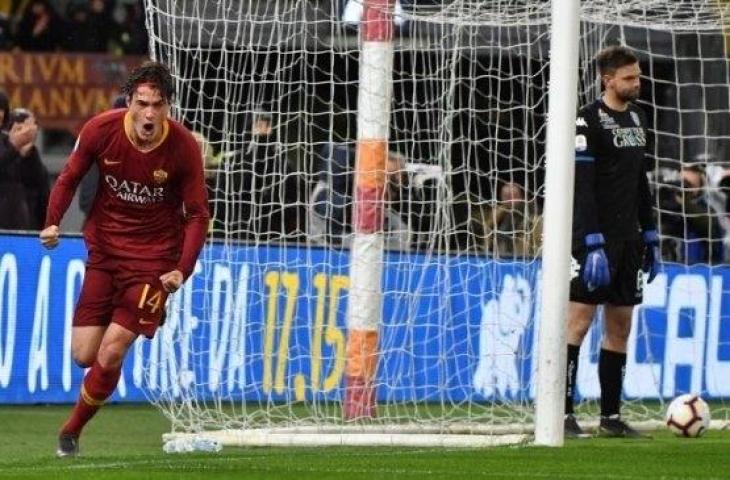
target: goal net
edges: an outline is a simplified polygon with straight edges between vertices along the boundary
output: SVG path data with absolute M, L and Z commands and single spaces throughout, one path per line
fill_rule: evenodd
M 217 432 L 232 444 L 335 444 L 480 445 L 520 441 L 533 424 L 540 291 L 550 280 L 540 278 L 540 236 L 551 214 L 543 211 L 546 116 L 548 100 L 550 2 L 519 0 L 469 1 L 232 1 L 146 1 L 153 56 L 171 67 L 178 93 L 173 115 L 201 135 L 212 213 L 211 238 L 190 281 L 172 298 L 167 323 L 154 340 L 137 349 L 151 358 L 145 375 L 148 395 L 171 420 L 173 433 Z M 643 71 L 641 105 L 650 117 L 654 139 L 652 180 L 666 261 L 658 278 L 645 288 L 645 304 L 636 310 L 628 354 L 624 413 L 631 421 L 657 421 L 666 400 L 682 392 L 699 392 L 715 403 L 714 419 L 728 416 L 722 398 L 730 396 L 730 323 L 724 285 L 725 202 L 722 183 L 730 124 L 729 74 L 723 19 L 728 9 L 723 1 L 596 1 L 581 3 L 579 104 L 595 99 L 601 91 L 594 64 L 595 54 L 606 45 L 621 42 L 637 50 Z M 596 419 L 601 321 L 598 317 L 582 348 L 577 394 L 583 419 Z M 694 189 L 681 166 L 700 165 L 708 179 Z

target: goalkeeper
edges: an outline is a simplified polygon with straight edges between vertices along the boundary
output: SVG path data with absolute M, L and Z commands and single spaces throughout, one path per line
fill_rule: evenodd
M 567 326 L 567 377 L 564 427 L 566 436 L 575 437 L 584 434 L 574 416 L 574 398 L 580 346 L 590 326 L 598 304 L 604 305 L 605 329 L 599 360 L 599 381 L 601 390 L 599 434 L 613 437 L 641 437 L 639 433 L 620 418 L 620 405 L 628 339 L 634 305 L 641 303 L 644 273 L 649 283 L 656 277 L 660 258 L 657 232 L 653 221 L 651 197 L 647 177 L 647 125 L 645 113 L 633 103 L 640 95 L 640 72 L 639 61 L 632 51 L 622 46 L 611 46 L 598 53 L 597 66 L 604 89 L 602 96 L 580 110 L 576 121 L 575 188 L 572 253 L 575 274 L 571 281 Z

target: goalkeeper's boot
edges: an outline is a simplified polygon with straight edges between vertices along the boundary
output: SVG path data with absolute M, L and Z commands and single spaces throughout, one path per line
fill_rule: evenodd
M 649 436 L 641 433 L 622 420 L 619 415 L 612 415 L 610 416 L 602 416 L 599 425 L 599 436 L 605 437 L 634 438 L 652 438 Z
M 564 418 L 564 436 L 567 438 L 582 438 L 587 436 L 583 430 L 579 425 L 574 415 L 572 414 L 566 414 Z
M 79 454 L 79 436 L 67 433 L 60 433 L 58 440 L 58 447 L 56 453 L 57 458 L 75 457 Z

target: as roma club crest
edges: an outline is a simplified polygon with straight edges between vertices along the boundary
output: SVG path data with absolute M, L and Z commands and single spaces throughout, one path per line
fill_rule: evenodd
M 167 179 L 168 178 L 168 174 L 165 170 L 161 169 L 160 169 L 153 171 L 153 178 L 155 182 L 155 183 L 160 184 L 164 183 Z

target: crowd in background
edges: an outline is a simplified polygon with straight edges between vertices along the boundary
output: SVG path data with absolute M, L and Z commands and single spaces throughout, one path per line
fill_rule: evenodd
M 142 0 L 9 0 L 0 3 L 0 49 L 5 50 L 18 49 L 29 52 L 47 52 L 60 51 L 96 53 L 109 52 L 123 54 L 146 54 L 148 50 L 148 35 L 144 26 L 145 14 Z
M 15 230 L 40 230 L 44 225 L 46 209 L 50 189 L 49 174 L 40 157 L 36 144 L 38 133 L 38 125 L 32 112 L 22 108 L 11 108 L 6 94 L 0 91 L 0 229 Z
M 243 241 L 272 242 L 295 241 L 346 249 L 352 234 L 353 171 L 355 162 L 355 145 L 333 142 L 313 150 L 312 171 L 299 175 L 287 161 L 285 149 L 276 134 L 277 120 L 272 115 L 258 115 L 246 125 L 246 149 L 238 158 L 228 159 L 224 173 L 223 152 L 217 152 L 202 134 L 196 133 L 205 160 L 212 215 L 211 231 L 214 236 L 224 234 Z M 386 249 L 414 251 L 433 248 L 489 255 L 501 259 L 539 257 L 543 218 L 539 193 L 513 177 L 493 179 L 488 198 L 465 191 L 449 191 L 448 181 L 433 175 L 424 180 L 413 168 L 411 160 L 394 148 L 388 153 L 385 224 Z M 33 52 L 61 51 L 130 54 L 147 54 L 148 46 L 143 0 L 0 0 L 0 49 Z M 656 201 L 657 222 L 662 239 L 663 260 L 689 264 L 719 264 L 730 260 L 730 170 L 706 156 L 684 162 L 676 168 L 661 168 L 650 174 Z M 7 95 L 0 91 L 0 230 L 39 230 L 43 224 L 51 179 L 37 147 L 39 127 L 33 114 L 19 105 L 9 105 Z M 97 181 L 93 170 L 80 187 L 79 208 L 87 215 L 94 198 Z M 455 232 L 439 244 L 438 233 Z M 445 199 L 450 199 L 449 211 L 439 210 Z M 117 100 L 116 107 L 124 106 L 124 98 Z M 519 154 L 510 150 L 510 162 Z
M 659 230 L 662 240 L 662 260 L 691 264 L 716 264 L 725 263 L 730 257 L 730 246 L 726 240 L 730 240 L 730 187 L 730 170 L 717 163 L 708 163 L 707 155 L 701 155 L 693 161 L 682 164 L 679 169 L 666 168 L 660 169 L 653 179 L 656 193 Z
M 195 132 L 204 157 L 212 216 L 211 231 L 214 236 L 228 235 L 243 241 L 287 242 L 293 241 L 338 248 L 348 247 L 352 233 L 353 173 L 355 162 L 355 150 L 352 144 L 328 144 L 315 152 L 314 170 L 308 178 L 294 173 L 286 160 L 286 154 L 274 131 L 276 126 L 272 116 L 257 117 L 248 127 L 248 149 L 223 170 L 222 152 L 217 152 L 202 134 Z M 494 198 L 484 198 L 463 192 L 445 192 L 449 183 L 438 175 L 420 181 L 404 155 L 394 150 L 388 153 L 385 223 L 386 249 L 416 251 L 432 248 L 484 254 L 500 259 L 533 258 L 540 255 L 543 216 L 539 198 L 518 182 L 507 179 L 495 180 Z M 701 158 L 677 168 L 662 168 L 650 175 L 655 194 L 658 225 L 662 240 L 662 260 L 688 264 L 721 264 L 730 258 L 726 239 L 730 237 L 730 171 L 717 163 Z M 32 112 L 9 104 L 7 95 L 0 91 L 0 230 L 39 230 L 43 225 L 51 178 L 36 146 L 39 127 Z M 79 207 L 87 215 L 95 196 L 97 177 L 92 170 L 79 188 Z M 446 213 L 451 226 L 438 219 L 439 198 L 452 197 L 451 211 Z M 438 234 L 449 231 L 457 232 L 443 243 L 437 243 Z M 124 97 L 114 99 L 112 106 L 117 108 L 125 106 Z
M 300 241 L 328 247 L 347 248 L 351 242 L 354 188 L 355 144 L 335 142 L 319 146 L 313 152 L 313 171 L 303 178 L 295 174 L 274 131 L 278 127 L 268 116 L 263 130 L 254 122 L 248 137 L 250 147 L 234 167 L 232 194 L 224 194 L 232 178 L 230 172 L 216 181 L 213 174 L 210 183 L 214 233 L 246 241 Z M 385 247 L 392 250 L 421 251 L 432 249 L 484 254 L 499 259 L 530 259 L 540 255 L 543 222 L 542 197 L 511 176 L 491 178 L 493 196 L 487 198 L 464 191 L 455 191 L 454 184 L 440 173 L 424 179 L 413 162 L 394 148 L 387 154 L 386 168 L 385 209 L 383 220 Z M 655 200 L 655 212 L 662 243 L 663 261 L 690 264 L 722 264 L 730 259 L 730 168 L 704 155 L 673 167 L 663 167 L 649 173 Z M 445 234 L 449 237 L 440 242 L 439 237 Z M 444 211 L 444 199 L 450 200 Z
M 35 53 L 58 52 L 94 53 L 144 55 L 148 53 L 148 36 L 144 24 L 145 17 L 143 0 L 0 0 L 0 50 Z M 38 124 L 34 114 L 22 105 L 10 105 L 6 92 L 0 91 L 0 230 L 39 230 L 43 226 L 52 177 L 41 158 L 42 148 L 39 135 L 43 126 Z M 80 209 L 88 208 L 95 192 L 93 171 L 82 185 Z

